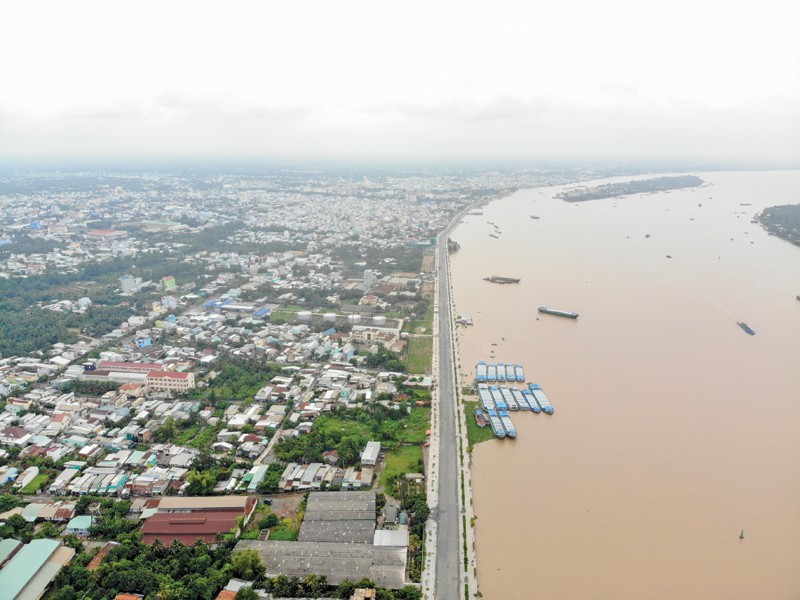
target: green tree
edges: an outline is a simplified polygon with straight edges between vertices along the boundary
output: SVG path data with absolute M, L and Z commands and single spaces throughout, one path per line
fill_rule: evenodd
M 239 589 L 240 590 L 236 593 L 235 600 L 260 600 L 258 595 L 251 586 L 247 586 Z
M 235 576 L 250 581 L 263 578 L 264 572 L 264 566 L 257 551 L 250 548 L 233 553 L 231 560 L 231 564 Z

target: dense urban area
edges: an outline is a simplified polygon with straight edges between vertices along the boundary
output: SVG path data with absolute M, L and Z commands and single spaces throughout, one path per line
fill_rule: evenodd
M 428 504 L 426 481 L 432 398 L 437 383 L 432 368 L 436 237 L 459 212 L 524 187 L 575 180 L 576 173 L 510 172 L 363 174 L 283 170 L 259 173 L 19 173 L 0 181 L 0 562 L 0 590 L 9 597 L 88 598 L 242 598 L 265 597 L 420 598 Z

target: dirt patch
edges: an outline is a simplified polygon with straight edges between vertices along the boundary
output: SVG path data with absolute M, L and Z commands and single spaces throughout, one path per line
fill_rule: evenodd
M 273 497 L 271 506 L 272 512 L 282 518 L 288 518 L 295 519 L 300 504 L 306 494 L 300 493 L 296 494 L 285 494 L 278 497 Z

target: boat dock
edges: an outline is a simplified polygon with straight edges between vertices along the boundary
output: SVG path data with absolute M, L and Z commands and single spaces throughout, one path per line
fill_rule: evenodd
M 475 417 L 478 424 L 490 425 L 495 436 L 499 438 L 507 437 L 515 438 L 517 434 L 509 412 L 529 411 L 536 414 L 540 413 L 553 414 L 555 410 L 539 384 L 530 383 L 523 387 L 514 387 L 518 383 L 525 384 L 525 373 L 522 365 L 511 363 L 489 363 L 481 361 L 476 364 L 476 377 L 479 405 L 475 412 Z

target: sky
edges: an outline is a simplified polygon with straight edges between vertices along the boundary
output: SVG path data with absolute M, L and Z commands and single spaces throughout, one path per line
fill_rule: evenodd
M 47 161 L 221 160 L 536 161 L 651 161 L 666 160 L 800 166 L 800 12 L 794 0 L 763 0 L 758 3 L 674 0 L 670 2 L 558 0 L 250 1 L 24 1 L 0 2 L 0 160 L 7 163 Z

